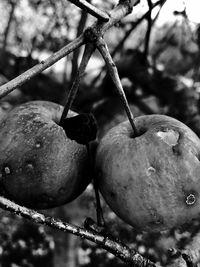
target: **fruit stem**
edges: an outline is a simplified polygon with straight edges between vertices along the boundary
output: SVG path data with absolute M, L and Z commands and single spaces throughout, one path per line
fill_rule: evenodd
M 96 204 L 96 208 L 97 224 L 98 226 L 103 227 L 105 226 L 105 221 L 103 215 L 103 213 L 101 205 L 99 192 L 98 187 L 97 181 L 95 175 L 94 166 L 93 157 L 92 157 L 90 149 L 89 144 L 86 145 L 89 159 L 90 165 L 92 172 L 93 182 L 93 186 L 95 194 Z
M 93 181 L 93 185 L 95 194 L 96 202 L 96 211 L 97 221 L 97 225 L 103 227 L 105 226 L 105 221 L 103 215 L 103 211 L 101 205 L 99 192 L 97 182 L 95 177 L 94 175 Z
M 62 113 L 61 118 L 59 123 L 61 126 L 64 120 L 67 116 L 68 112 L 70 109 L 76 97 L 80 83 L 81 80 L 83 76 L 88 63 L 91 56 L 95 48 L 94 49 L 94 45 L 89 43 L 90 44 L 86 44 L 82 59 L 76 76 L 71 88 L 68 95 L 66 104 Z
M 117 91 L 118 94 L 121 100 L 125 110 L 128 118 L 133 130 L 134 134 L 134 136 L 138 136 L 138 132 L 136 126 L 135 127 L 134 117 L 130 108 L 125 94 L 120 80 L 117 68 L 111 56 L 106 43 L 102 37 L 100 37 L 96 43 L 97 48 L 103 57 L 108 69 L 108 71 L 114 84 L 115 84 Z

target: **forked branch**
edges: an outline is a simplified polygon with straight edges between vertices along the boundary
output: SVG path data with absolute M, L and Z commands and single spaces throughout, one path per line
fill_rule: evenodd
M 134 122 L 134 118 L 129 106 L 128 102 L 121 83 L 117 69 L 115 63 L 114 63 L 110 54 L 106 43 L 103 38 L 99 38 L 99 39 L 96 44 L 99 51 L 104 59 L 107 66 L 108 71 L 113 81 L 117 90 L 117 92 L 121 100 L 125 110 L 128 118 L 133 129 L 134 135 L 137 136 L 137 130 Z

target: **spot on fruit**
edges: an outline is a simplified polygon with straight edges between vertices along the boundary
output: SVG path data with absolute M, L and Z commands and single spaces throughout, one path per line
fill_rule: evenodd
M 32 163 L 29 163 L 25 166 L 29 169 L 33 169 L 34 167 Z
M 9 167 L 7 166 L 5 166 L 4 169 L 5 174 L 8 175 L 12 172 L 11 171 Z
M 150 166 L 147 170 L 149 175 L 150 175 L 156 172 L 156 169 L 154 167 Z
M 35 148 L 40 148 L 41 147 L 41 143 L 39 142 L 37 142 L 35 146 L 37 147 Z
M 116 198 L 116 194 L 114 192 L 110 191 L 110 197 L 114 199 Z
M 165 129 L 167 130 L 159 131 L 155 134 L 162 140 L 170 146 L 174 146 L 178 144 L 179 134 L 177 131 L 170 129 Z
M 45 194 L 41 194 L 40 197 L 41 204 L 42 203 L 49 203 L 54 201 L 54 198 L 50 196 L 49 195 L 44 193 Z
M 63 187 L 61 187 L 58 191 L 59 194 L 64 194 L 66 191 L 67 190 Z
M 179 156 L 181 156 L 181 152 L 180 147 L 177 143 L 176 145 L 172 147 L 172 152 L 173 150 L 174 155 Z
M 33 160 L 28 160 L 26 161 L 25 161 L 24 165 L 24 169 L 29 172 L 31 172 L 34 168 L 35 167 L 33 162 L 31 161 Z
M 186 198 L 186 204 L 189 205 L 193 205 L 196 201 L 195 195 L 193 194 L 189 194 Z

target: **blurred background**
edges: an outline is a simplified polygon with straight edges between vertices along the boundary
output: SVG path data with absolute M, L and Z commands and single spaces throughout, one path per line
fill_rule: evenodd
M 133 114 L 137 116 L 144 114 L 165 114 L 176 118 L 188 125 L 200 136 L 200 4 L 198 0 L 163 0 L 153 1 L 141 0 L 132 13 L 105 34 L 105 38 L 111 53 L 118 68 L 119 74 Z M 0 0 L 0 85 L 5 83 L 46 58 L 76 38 L 85 28 L 93 23 L 95 19 L 66 0 Z M 0 266 L 5 267 L 80 267 L 99 267 L 126 266 L 121 261 L 92 243 L 69 234 L 64 233 L 42 226 L 36 225 L 8 212 L 0 210 Z M 114 86 L 108 74 L 99 53 L 95 52 L 88 65 L 77 96 L 73 106 L 74 110 L 80 112 L 93 112 L 98 124 L 98 138 L 102 137 L 106 131 L 118 123 L 127 119 L 122 106 L 116 94 Z M 167 265 L 173 260 L 169 252 L 170 248 L 182 249 L 189 243 L 199 230 L 200 221 L 196 220 L 178 229 L 173 229 L 164 233 L 141 233 L 121 221 L 108 207 L 101 198 L 106 224 L 111 233 L 149 259 L 161 265 Z M 76 74 L 83 50 L 82 48 L 77 50 L 5 97 L 0 100 L 0 121 L 6 117 L 7 112 L 17 105 L 27 101 L 39 99 L 48 100 L 65 105 L 67 95 Z M 71 203 L 55 209 L 42 211 L 46 214 L 77 225 L 82 225 L 86 217 L 90 216 L 96 221 L 95 205 L 95 198 L 92 185 L 89 185 L 86 191 L 77 199 Z M 94 0 L 89 2 L 104 10 L 111 10 L 118 2 L 113 0 Z

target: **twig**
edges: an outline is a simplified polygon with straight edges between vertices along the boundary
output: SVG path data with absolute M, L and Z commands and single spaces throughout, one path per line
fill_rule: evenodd
M 151 9 L 150 9 L 140 18 L 135 22 L 131 23 L 132 24 L 130 28 L 131 29 L 128 29 L 125 33 L 124 37 L 122 39 L 114 49 L 111 53 L 111 55 L 113 58 L 122 46 L 126 40 L 130 35 L 135 28 L 145 19 L 147 18 L 154 8 L 161 4 L 163 1 L 164 0 L 160 0 L 158 1 L 152 5 Z
M 128 118 L 133 129 L 134 135 L 136 136 L 138 135 L 136 127 L 134 122 L 134 118 L 132 113 L 128 104 L 128 102 L 121 83 L 116 66 L 114 62 L 113 61 L 108 49 L 107 45 L 104 40 L 103 38 L 99 38 L 99 39 L 96 44 L 97 44 L 97 48 L 101 54 L 105 61 L 108 69 L 108 71 L 115 85 L 120 98 L 122 102 Z
M 110 18 L 108 22 L 101 25 L 100 30 L 101 34 L 103 35 L 108 29 L 112 27 L 117 23 L 123 18 L 127 15 L 131 13 L 134 5 L 139 2 L 137 1 L 139 0 L 127 0 L 123 1 L 120 1 L 118 5 L 112 10 L 111 10 L 110 14 Z M 97 21 L 97 28 L 98 30 L 98 25 L 99 23 Z
M 17 1 L 10 1 L 11 9 L 9 15 L 8 23 L 7 24 L 4 34 L 4 36 L 2 48 L 4 50 L 6 49 L 7 41 L 11 26 L 12 21 L 13 19 L 17 4 Z
M 74 81 L 72 86 L 70 90 L 67 98 L 67 102 L 63 111 L 62 115 L 61 116 L 60 123 L 61 125 L 63 121 L 67 116 L 68 112 L 76 96 L 80 82 L 83 76 L 87 65 L 92 54 L 94 50 L 94 45 L 92 44 L 87 44 L 81 61 L 80 66 Z
M 72 68 L 70 78 L 70 87 L 72 86 L 73 82 L 73 80 L 77 72 L 78 68 L 78 61 L 80 53 L 80 49 L 81 48 L 77 49 L 73 52 L 72 64 L 71 62 L 72 66 Z M 85 27 L 87 21 L 88 15 L 88 13 L 86 11 L 82 10 L 80 18 L 77 29 L 76 36 L 77 37 L 82 33 Z
M 51 66 L 56 62 L 70 53 L 77 48 L 84 44 L 84 39 L 83 35 L 80 35 L 80 36 L 70 43 L 49 57 L 45 60 L 36 65 L 12 80 L 5 84 L 0 87 L 0 98 L 1 98 L 9 93 L 18 87 L 22 85 L 41 72 Z
M 144 60 L 147 61 L 148 53 L 149 49 L 149 45 L 150 37 L 152 26 L 152 18 L 151 20 L 152 8 L 153 4 L 152 4 L 151 0 L 147 0 L 149 8 L 150 13 L 149 11 L 147 18 L 148 22 L 146 36 L 145 42 L 144 53 Z
M 86 11 L 93 16 L 102 21 L 107 22 L 109 20 L 109 16 L 106 12 L 99 9 L 94 6 L 86 1 L 87 0 L 69 0 L 69 1 L 77 6 L 82 9 Z
M 46 225 L 64 232 L 67 232 L 91 241 L 97 244 L 111 253 L 123 261 L 127 263 L 131 266 L 140 267 L 158 267 L 154 263 L 143 257 L 134 250 L 131 249 L 125 245 L 101 234 L 98 234 L 80 227 L 67 223 L 61 221 L 52 217 L 45 216 L 45 215 L 38 212 L 19 205 L 5 198 L 0 196 L 0 207 L 23 217 L 37 223 Z

